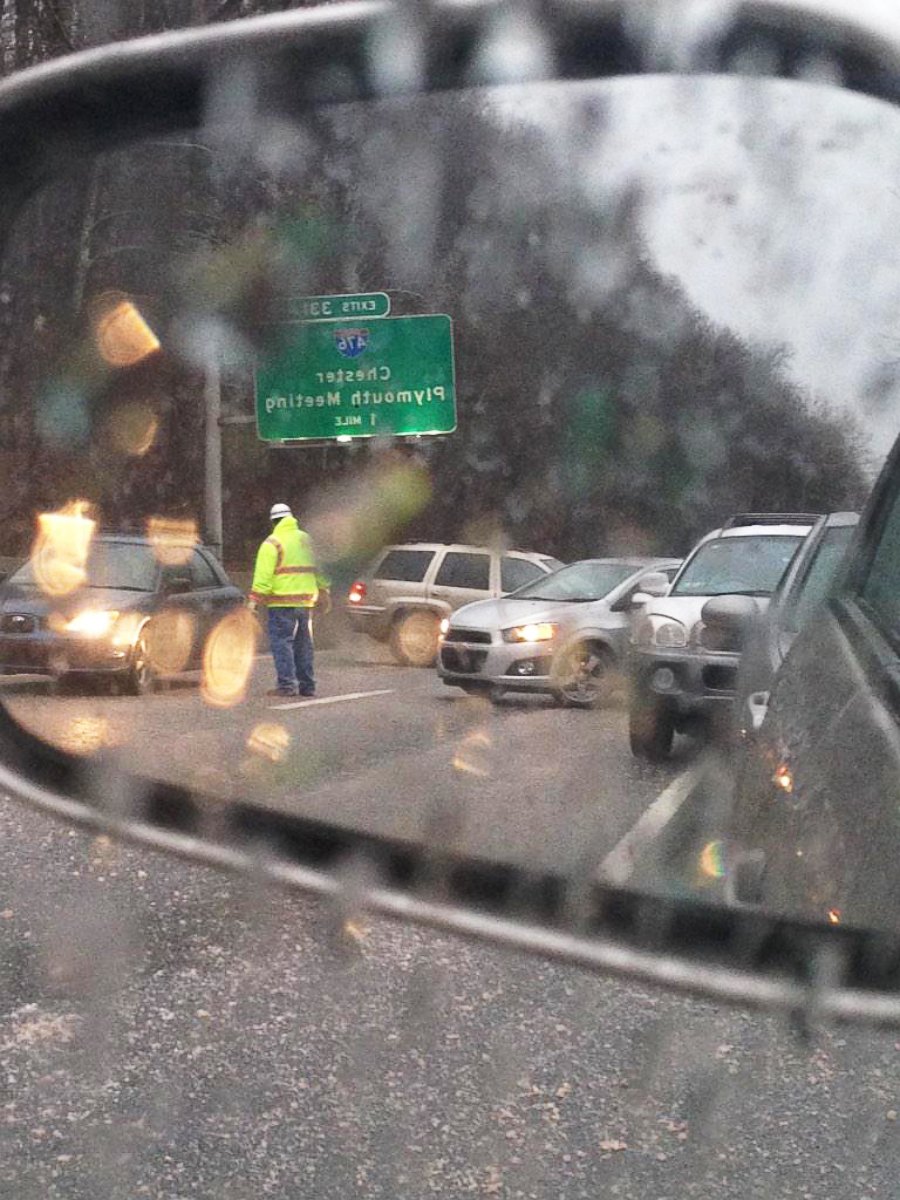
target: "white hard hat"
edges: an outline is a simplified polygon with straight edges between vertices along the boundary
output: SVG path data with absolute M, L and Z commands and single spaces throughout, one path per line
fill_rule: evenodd
M 276 503 L 271 507 L 270 514 L 270 520 L 278 520 L 292 515 L 290 507 L 283 503 Z

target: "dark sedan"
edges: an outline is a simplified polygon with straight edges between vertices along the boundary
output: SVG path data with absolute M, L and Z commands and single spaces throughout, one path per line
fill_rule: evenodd
M 66 596 L 51 596 L 42 591 L 30 561 L 21 567 L 0 586 L 0 671 L 6 674 L 38 674 L 60 679 L 71 676 L 105 676 L 117 681 L 126 692 L 137 695 L 149 691 L 156 678 L 200 668 L 205 640 L 219 619 L 244 602 L 242 594 L 230 581 L 215 557 L 202 546 L 186 547 L 175 562 L 160 563 L 151 541 L 141 536 L 103 535 L 94 538 L 87 558 L 85 584 Z

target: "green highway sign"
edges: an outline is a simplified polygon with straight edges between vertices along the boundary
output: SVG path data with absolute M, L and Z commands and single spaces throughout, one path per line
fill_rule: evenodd
M 324 296 L 289 297 L 287 318 L 291 320 L 309 320 L 386 317 L 390 312 L 391 304 L 389 296 L 384 292 L 371 293 Z
M 276 442 L 388 436 L 409 436 L 448 433 L 456 429 L 456 401 L 451 317 L 444 315 L 388 317 L 371 321 L 319 320 L 283 326 L 280 351 L 256 367 L 256 409 L 258 433 L 261 440 Z

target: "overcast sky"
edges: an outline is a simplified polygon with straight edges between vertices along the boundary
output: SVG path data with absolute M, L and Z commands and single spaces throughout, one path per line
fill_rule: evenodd
M 676 276 L 694 303 L 716 322 L 760 343 L 786 346 L 794 378 L 833 407 L 854 412 L 871 438 L 874 455 L 885 454 L 900 428 L 900 342 L 900 109 L 828 86 L 736 78 L 679 80 L 646 77 L 578 87 L 580 93 L 595 89 L 611 100 L 603 134 L 592 146 L 581 130 L 565 138 L 566 108 L 557 102 L 513 103 L 508 111 L 554 126 L 562 165 L 577 145 L 583 182 L 593 196 L 639 183 L 644 198 L 643 228 L 652 257 L 663 272 Z M 870 29 L 900 39 L 900 0 L 791 0 L 796 6 L 861 18 Z M 719 22 L 727 0 L 684 0 L 681 9 L 702 25 L 707 16 Z
M 767 84 L 766 99 L 748 102 L 747 91 L 731 81 L 703 85 L 693 104 L 683 90 L 660 84 L 661 94 L 639 106 L 634 103 L 636 84 L 622 81 L 609 136 L 620 163 L 643 173 L 652 201 L 645 210 L 645 232 L 660 267 L 677 275 L 693 300 L 714 319 L 756 339 L 789 346 L 794 377 L 835 406 L 846 406 L 863 420 L 877 456 L 886 452 L 900 429 L 900 374 L 893 365 L 900 349 L 900 110 L 829 89 Z M 900 41 L 900 4 L 895 0 L 789 0 L 795 6 L 851 18 Z M 694 9 L 716 13 L 721 0 L 695 0 Z M 640 144 L 639 164 L 631 149 Z
M 688 91 L 681 85 L 657 81 L 650 96 L 637 80 L 618 83 L 605 145 L 607 165 L 642 181 L 645 195 L 644 230 L 658 267 L 677 276 L 693 301 L 714 320 L 758 341 L 789 347 L 793 375 L 815 393 L 858 414 L 872 435 L 876 453 L 886 452 L 900 428 L 900 333 L 900 111 L 870 100 L 818 87 L 781 83 L 751 89 L 736 80 L 705 81 Z

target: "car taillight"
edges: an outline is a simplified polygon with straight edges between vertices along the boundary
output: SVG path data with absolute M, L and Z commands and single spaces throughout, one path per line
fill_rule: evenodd
M 350 588 L 348 599 L 351 604 L 357 604 L 363 601 L 366 595 L 366 586 L 362 581 L 357 581 Z

